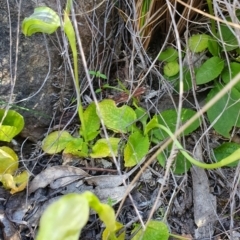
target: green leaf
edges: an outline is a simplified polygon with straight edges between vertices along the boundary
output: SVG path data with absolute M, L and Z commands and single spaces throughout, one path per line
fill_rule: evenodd
M 209 36 L 208 47 L 209 52 L 214 56 L 219 56 L 220 52 L 220 47 L 218 43 L 217 39 L 214 38 Z
M 124 225 L 118 222 L 116 222 L 115 225 L 115 229 L 114 233 L 110 231 L 108 231 L 110 230 L 106 228 L 103 232 L 102 236 L 102 240 L 116 240 L 116 238 L 115 234 L 124 227 Z M 117 238 L 117 240 L 125 240 L 125 231 L 123 231 Z
M 169 62 L 164 65 L 163 70 L 164 74 L 168 77 L 171 77 L 176 75 L 179 71 L 179 65 L 177 61 L 175 60 L 176 61 Z
M 34 9 L 34 13 L 29 17 L 24 19 L 23 23 L 22 24 L 22 31 L 26 36 L 30 36 L 33 34 L 38 32 L 50 34 L 56 31 L 59 26 L 60 28 L 60 19 L 56 12 L 51 9 L 52 8 L 46 7 L 38 7 Z
M 45 153 L 52 154 L 58 153 L 65 149 L 68 143 L 74 140 L 74 138 L 66 131 L 56 131 L 51 133 L 43 140 L 42 144 L 42 148 Z
M 107 204 L 101 203 L 99 200 L 93 193 L 89 192 L 85 192 L 84 194 L 88 199 L 90 207 L 92 208 L 98 213 L 99 217 L 104 223 L 109 232 L 115 232 L 116 228 L 116 224 L 115 215 L 113 208 Z
M 97 72 L 96 74 L 96 71 L 94 71 L 90 70 L 89 73 L 90 75 L 95 76 L 96 76 Z
M 92 153 L 89 155 L 93 158 L 99 158 L 108 157 L 112 157 L 111 150 L 109 144 L 111 145 L 112 150 L 114 154 L 114 156 L 117 156 L 118 152 L 118 145 L 120 141 L 120 138 L 109 138 L 108 140 L 106 139 L 99 139 L 92 148 Z M 109 139 L 109 143 L 108 141 Z
M 98 214 L 100 218 L 104 223 L 106 227 L 107 231 L 106 231 L 112 238 L 110 239 L 117 239 L 114 233 L 119 225 L 115 222 L 115 214 L 113 208 L 106 204 L 101 203 L 97 197 L 92 193 L 87 191 L 81 194 L 71 193 L 66 195 L 62 197 L 58 200 L 50 205 L 44 212 L 40 220 L 39 230 L 37 236 L 36 240 L 44 240 L 48 239 L 55 240 L 78 240 L 80 236 L 81 231 L 86 224 L 88 220 L 89 216 L 89 208 L 92 207 Z
M 146 225 L 146 229 L 144 232 L 141 228 L 132 239 L 133 240 L 140 240 L 138 239 L 145 240 L 168 240 L 169 238 L 169 233 L 167 225 L 165 223 L 158 221 L 151 220 L 147 226 Z M 137 230 L 139 227 L 139 225 L 138 225 L 134 228 L 133 232 Z
M 152 119 L 148 122 L 144 130 L 144 135 L 148 134 L 149 131 L 153 129 L 158 127 L 159 123 L 158 124 L 158 119 L 156 115 L 154 115 Z
M 124 155 L 125 167 L 131 167 L 136 165 L 148 152 L 150 144 L 147 134 L 146 136 L 144 136 L 139 132 L 134 132 L 134 133 L 130 135 L 127 143 L 124 149 Z
M 190 169 L 192 165 L 191 162 L 186 159 L 182 154 L 182 153 L 179 152 L 176 157 L 175 162 L 174 170 L 174 174 L 180 175 L 185 173 Z
M 192 164 L 179 152 L 180 153 L 177 153 L 173 167 L 173 170 L 174 174 L 180 175 L 185 173 L 191 168 Z M 157 158 L 158 161 L 161 166 L 164 167 L 166 166 L 166 161 L 168 158 L 169 157 L 172 145 L 172 143 L 166 150 L 158 155 Z
M 137 120 L 141 122 L 143 126 L 144 129 L 147 123 L 147 121 L 149 117 L 148 112 L 144 109 L 140 107 L 139 106 L 136 110 L 135 108 L 135 112 L 136 114 Z
M 18 134 L 21 132 L 24 126 L 24 120 L 22 115 L 13 110 L 9 110 L 8 109 L 7 114 L 5 109 L 0 109 L 0 141 L 4 141 L 9 142 Z M 6 112 L 6 116 L 4 116 L 5 114 Z
M 227 138 L 231 137 L 230 136 L 229 132 L 230 132 L 233 126 L 235 126 L 240 127 L 240 120 L 239 115 L 240 103 L 239 101 L 240 97 L 240 93 L 236 88 L 232 88 L 228 95 L 227 93 L 219 99 L 207 112 L 208 118 L 211 123 L 215 122 L 213 126 L 214 129 L 221 135 Z M 215 84 L 214 88 L 210 91 L 207 97 L 207 102 L 209 102 L 214 96 L 218 94 L 219 90 L 220 92 L 224 86 L 222 86 L 219 84 Z M 214 121 L 217 120 L 216 122 Z
M 183 88 L 184 92 L 187 92 L 192 89 L 192 83 L 191 76 L 189 68 L 183 67 Z M 176 81 L 176 83 L 175 87 L 176 91 L 179 91 L 180 87 L 180 81 L 178 81 L 180 80 Z
M 29 175 L 27 171 L 23 171 L 22 173 L 18 174 L 18 175 L 13 177 L 13 175 L 8 173 L 6 173 L 2 175 L 0 175 L 0 180 L 2 183 L 4 188 L 12 190 L 9 192 L 12 194 L 13 194 L 21 191 L 25 189 L 28 183 Z
M 234 152 L 240 148 L 240 144 L 235 143 L 231 142 L 226 142 L 224 143 L 218 147 L 214 149 L 214 155 L 217 162 L 218 162 L 225 158 L 229 156 Z M 238 165 L 239 161 L 236 161 L 232 163 L 226 166 L 230 167 L 236 167 Z
M 166 164 L 166 159 L 169 157 L 166 155 L 166 151 L 164 151 L 159 154 L 157 156 L 158 163 L 163 167 L 165 168 Z
M 99 117 L 103 119 L 104 123 L 108 129 L 110 129 L 116 132 L 120 132 L 124 133 L 128 132 L 131 128 L 131 126 L 136 120 L 136 114 L 132 108 L 126 105 L 123 106 L 118 108 L 113 100 L 107 99 L 99 103 L 100 113 Z
M 221 75 L 223 80 L 226 84 L 230 82 L 230 80 L 234 78 L 240 71 L 240 63 L 232 62 L 228 65 L 230 66 L 226 66 L 223 71 Z M 234 86 L 239 92 L 240 90 L 240 82 L 239 82 Z
M 73 138 L 72 140 L 67 143 L 63 152 L 64 154 L 68 154 L 69 153 L 76 156 L 81 157 L 87 157 L 88 155 L 88 149 L 85 143 L 82 138 Z
M 69 18 L 69 16 L 67 12 L 64 12 L 64 31 L 67 37 L 73 54 L 74 59 L 74 74 L 75 78 L 77 77 L 75 80 L 75 82 L 78 78 L 77 75 L 78 71 L 77 62 L 77 55 L 76 38 L 75 31 L 73 26 Z
M 172 47 L 168 47 L 168 48 L 159 54 L 158 59 L 160 61 L 170 62 L 175 61 L 178 57 L 178 51 Z
M 99 133 L 100 124 L 100 120 L 96 112 L 96 108 L 95 103 L 91 103 L 86 109 L 83 114 L 83 117 L 85 125 L 85 136 L 88 138 L 84 140 L 87 142 L 90 141 L 96 138 L 96 137 Z M 84 136 L 82 126 L 80 129 L 80 135 Z
M 106 80 L 107 78 L 108 77 L 104 74 L 103 74 L 99 71 L 96 72 L 96 77 L 101 78 Z
M 171 110 L 166 110 L 160 113 L 160 115 L 158 115 L 158 123 L 165 126 L 170 129 L 171 132 L 175 132 L 176 128 L 177 117 L 177 111 L 173 109 L 169 109 Z M 189 109 L 185 109 L 183 108 L 181 112 L 181 123 L 183 124 L 188 121 L 191 117 L 195 115 L 196 112 L 193 110 Z M 182 136 L 185 136 L 196 130 L 200 125 L 200 120 L 196 120 L 183 132 Z M 152 131 L 155 137 L 159 140 L 163 140 L 170 136 L 168 136 L 168 134 L 160 129 L 153 129 Z
M 79 194 L 72 193 L 62 197 L 58 200 L 50 205 L 45 211 L 42 216 L 40 220 L 39 230 L 37 236 L 36 240 L 44 240 L 48 239 L 55 240 L 64 240 L 69 239 L 74 240 L 78 240 L 82 229 L 86 224 L 88 220 L 89 216 L 89 204 L 87 198 Z
M 214 56 L 206 61 L 202 64 L 197 71 L 196 76 L 196 82 L 198 85 L 203 84 L 204 84 L 213 80 L 219 76 L 222 71 L 224 67 L 224 61 L 218 57 L 216 56 Z
M 16 153 L 10 148 L 5 146 L 1 147 L 0 148 L 0 174 L 4 174 L 8 173 L 13 175 L 18 168 L 18 157 Z
M 189 38 L 188 42 L 189 44 L 189 48 L 192 52 L 197 53 L 203 52 L 208 46 L 209 35 L 203 34 L 196 34 L 198 35 L 194 35 Z
M 236 37 L 236 33 L 235 33 L 234 29 L 230 29 L 231 27 L 224 24 L 220 24 L 220 28 L 219 30 L 218 37 L 221 41 L 222 38 L 222 41 L 220 43 L 226 47 L 224 49 L 222 46 L 222 50 L 225 51 L 231 51 L 239 47 L 238 41 Z

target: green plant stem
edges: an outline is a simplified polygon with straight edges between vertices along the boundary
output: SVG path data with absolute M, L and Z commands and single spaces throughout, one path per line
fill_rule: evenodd
M 207 0 L 207 1 L 209 12 L 213 17 L 214 15 L 213 9 L 212 0 Z M 214 18 L 213 20 L 212 18 L 210 19 L 211 23 L 211 30 L 214 36 L 216 36 L 216 31 Z
M 214 169 L 223 167 L 236 161 L 240 160 L 240 148 L 231 154 L 227 157 L 216 163 L 209 164 L 201 162 L 200 162 L 189 155 L 184 149 L 179 141 L 177 140 L 172 132 L 164 126 L 159 124 L 158 127 L 164 130 L 172 139 L 175 144 L 179 149 L 186 159 L 192 163 L 193 164 L 201 168 L 206 169 Z
M 120 88 L 111 86 L 107 84 L 106 84 L 102 86 L 104 87 L 102 88 L 107 89 L 111 89 L 116 90 L 121 92 L 125 92 L 125 90 L 121 89 Z M 126 91 L 127 91 L 127 90 L 126 89 Z
M 71 9 L 72 4 L 72 0 L 68 0 L 66 6 L 64 17 L 64 31 L 68 39 L 73 55 L 74 76 L 75 85 L 77 98 L 77 103 L 78 113 L 81 124 L 83 137 L 85 141 L 87 139 L 86 134 L 86 129 L 85 125 L 83 112 L 83 108 L 80 95 L 80 88 L 78 74 L 78 60 L 77 55 L 76 38 L 74 29 L 72 24 L 69 18 L 69 14 Z
M 147 13 L 148 13 L 151 1 L 148 0 L 144 0 L 142 4 L 141 14 L 140 19 L 140 28 L 142 28 L 144 26 Z

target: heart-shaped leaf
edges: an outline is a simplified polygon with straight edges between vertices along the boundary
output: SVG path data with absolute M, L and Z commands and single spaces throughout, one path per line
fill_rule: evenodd
M 126 105 L 123 106 L 118 108 L 113 100 L 107 99 L 99 103 L 100 113 L 99 117 L 103 119 L 104 123 L 108 129 L 110 129 L 116 132 L 119 132 L 126 133 L 131 129 L 131 125 L 136 121 L 136 114 L 132 108 Z
M 160 113 L 162 114 L 158 115 L 158 120 L 159 124 L 166 126 L 172 132 L 174 132 L 176 127 L 177 118 L 178 118 L 177 114 L 178 114 L 176 110 L 172 109 L 170 110 L 166 110 Z M 193 116 L 194 116 L 196 112 L 194 110 L 188 109 L 182 109 L 181 114 L 181 123 L 183 124 Z M 152 131 L 155 137 L 160 141 L 166 139 L 168 136 L 168 134 L 160 129 L 153 129 Z M 183 136 L 187 135 L 194 131 L 195 130 L 200 126 L 200 122 L 201 121 L 197 120 L 194 122 L 184 131 Z

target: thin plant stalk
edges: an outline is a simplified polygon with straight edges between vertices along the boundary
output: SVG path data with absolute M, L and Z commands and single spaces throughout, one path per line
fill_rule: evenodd
M 207 0 L 207 1 L 209 12 L 213 17 L 214 15 L 213 9 L 212 0 Z M 216 31 L 214 18 L 213 20 L 212 18 L 210 19 L 211 23 L 211 30 L 214 36 L 216 36 Z
M 78 69 L 78 61 L 77 54 L 76 39 L 75 32 L 72 24 L 69 18 L 69 14 L 72 6 L 72 0 L 68 0 L 67 2 L 66 9 L 64 15 L 64 31 L 67 36 L 73 55 L 74 78 L 77 100 L 77 105 L 78 113 L 82 128 L 83 132 L 82 130 L 83 137 L 86 141 L 86 136 L 85 125 L 83 113 L 83 108 L 80 95 L 80 87 L 78 75 L 79 74 Z

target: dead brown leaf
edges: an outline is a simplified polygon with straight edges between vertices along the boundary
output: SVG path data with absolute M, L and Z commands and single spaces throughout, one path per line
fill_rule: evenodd
M 39 174 L 34 178 L 30 184 L 29 189 L 29 194 L 30 194 L 34 192 L 39 188 L 43 188 L 50 184 L 51 189 L 56 189 L 64 186 L 82 178 L 90 176 L 90 175 L 83 170 L 82 169 L 70 166 L 53 166 L 55 167 L 50 167 L 46 169 Z

